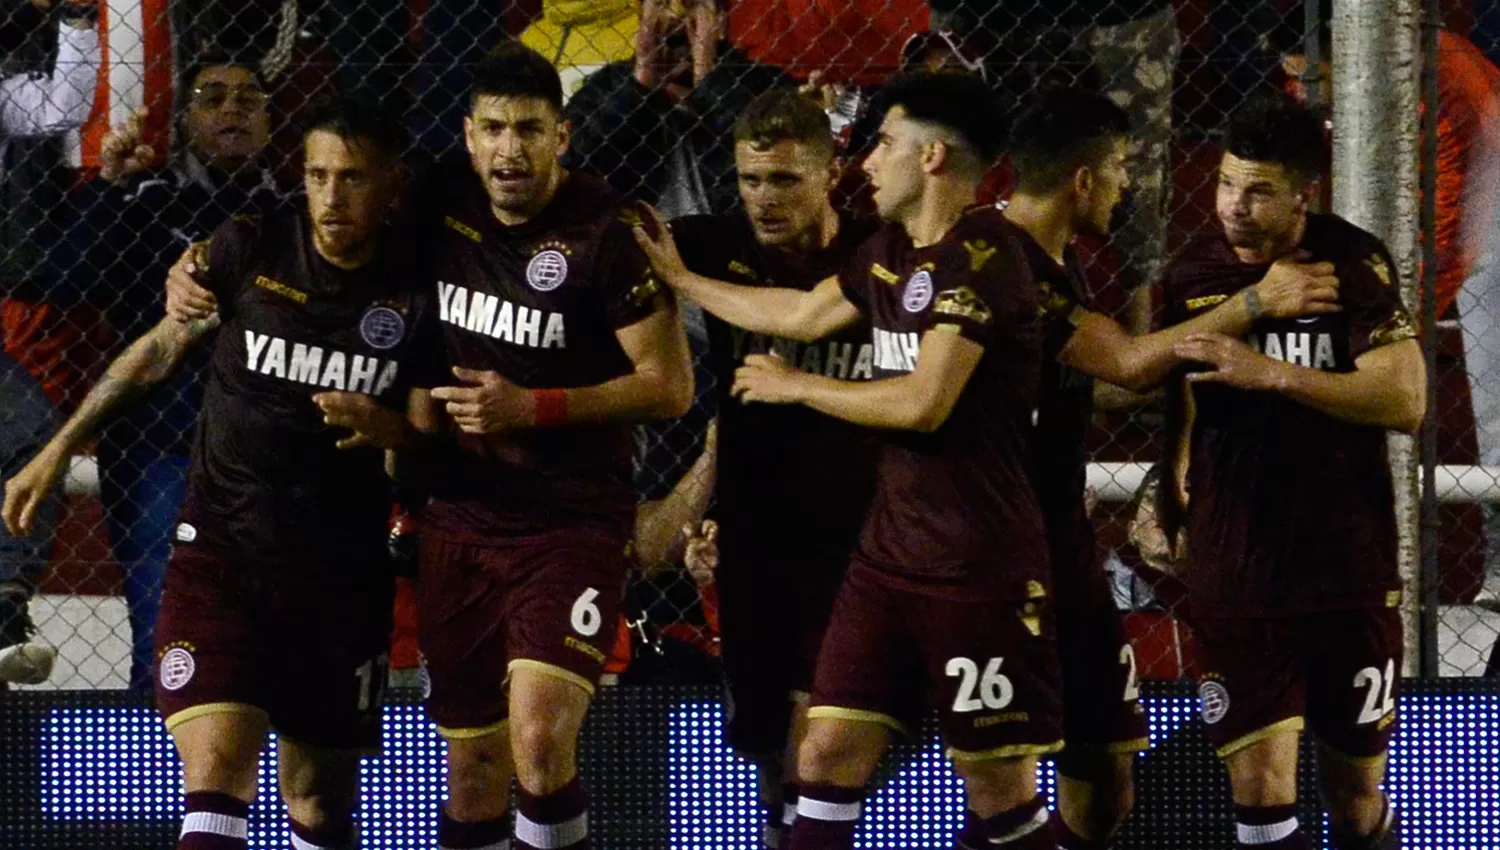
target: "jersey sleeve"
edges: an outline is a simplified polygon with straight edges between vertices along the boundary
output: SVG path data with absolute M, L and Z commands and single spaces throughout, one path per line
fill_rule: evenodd
M 1029 325 L 1034 328 L 1043 306 L 1022 249 L 1009 240 L 994 243 L 978 240 L 966 240 L 953 250 L 947 251 L 930 271 L 930 284 L 934 289 L 932 310 L 928 312 L 922 330 L 942 329 L 955 331 L 964 337 L 985 347 Z M 903 301 L 921 300 L 920 288 L 915 275 L 906 285 Z
M 430 301 L 424 299 L 423 307 L 417 311 L 408 358 L 407 370 L 410 387 L 426 389 L 452 384 L 451 372 L 447 359 L 442 329 L 436 311 Z
M 1350 355 L 1355 358 L 1372 349 L 1417 337 L 1416 327 L 1399 294 L 1399 280 L 1393 261 L 1384 247 L 1376 242 L 1365 255 L 1346 264 L 1336 272 L 1340 280 L 1340 299 L 1350 316 Z
M 640 221 L 639 214 L 631 209 L 623 209 L 616 220 L 607 225 L 602 234 L 598 262 L 607 318 L 613 328 L 617 330 L 639 322 L 657 311 L 664 298 L 671 298 L 669 290 L 660 282 L 644 253 L 634 239 L 632 228 Z
M 861 313 L 867 315 L 871 314 L 870 280 L 876 273 L 877 265 L 875 261 L 878 254 L 882 231 L 878 230 L 855 250 L 851 254 L 838 273 L 838 281 L 843 297 L 856 307 Z
M 200 259 L 196 280 L 215 295 L 219 306 L 221 319 L 228 320 L 233 312 L 236 297 L 244 284 L 243 278 L 252 260 L 260 239 L 262 220 L 257 216 L 234 216 L 214 230 Z

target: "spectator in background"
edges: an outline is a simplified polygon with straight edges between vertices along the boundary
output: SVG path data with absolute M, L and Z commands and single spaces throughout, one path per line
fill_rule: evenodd
M 28 602 L 35 593 L 52 546 L 58 501 L 55 495 L 42 502 L 26 536 L 17 538 L 0 523 L 0 691 L 6 683 L 39 684 L 49 676 L 57 653 L 50 647 L 29 642 L 36 630 L 28 614 Z M 40 384 L 16 361 L 0 352 L 0 462 L 0 480 L 7 481 L 30 461 L 56 430 L 59 416 Z
M 644 0 L 633 60 L 613 63 L 590 75 L 569 103 L 565 114 L 574 126 L 566 166 L 604 176 L 617 191 L 656 206 L 668 219 L 691 214 L 721 214 L 739 208 L 734 168 L 732 129 L 739 112 L 756 96 L 772 88 L 793 83 L 780 70 L 751 62 L 724 41 L 726 15 L 722 0 Z
M 562 80 L 565 100 L 570 99 L 588 77 L 610 63 L 631 60 L 640 21 L 640 4 L 634 0 L 542 0 L 542 17 L 531 24 L 521 35 L 521 42 L 547 57 L 559 71 Z
M 1500 70 L 1470 41 L 1451 31 L 1438 31 L 1437 83 L 1438 91 L 1435 247 L 1437 263 L 1434 310 L 1438 318 L 1452 317 L 1455 307 L 1462 332 L 1464 359 L 1470 385 L 1480 465 L 1500 468 L 1500 208 Z M 1500 510 L 1489 504 L 1484 506 L 1486 547 L 1485 581 L 1479 601 L 1500 601 Z M 1308 94 L 1301 79 L 1309 68 L 1299 25 L 1282 31 L 1282 66 L 1291 95 L 1305 102 Z M 1325 19 L 1320 31 L 1319 103 L 1331 110 L 1333 96 L 1330 30 Z
M 73 304 L 55 297 L 44 246 L 56 241 L 58 234 L 52 232 L 54 213 L 63 196 L 58 175 L 65 163 L 63 138 L 83 124 L 92 109 L 101 51 L 95 0 L 0 0 L 0 51 L 4 52 L 0 82 L 0 335 L 6 351 L 42 382 L 55 404 L 65 404 L 68 391 L 78 381 L 77 364 L 69 357 L 86 348 L 84 332 L 70 321 Z
M 105 175 L 83 191 L 80 219 L 73 224 L 57 261 L 68 281 L 96 304 L 120 339 L 135 340 L 161 319 L 163 283 L 169 267 L 186 249 L 235 214 L 268 211 L 281 201 L 261 158 L 271 129 L 266 95 L 254 68 L 228 56 L 209 56 L 180 77 L 186 105 L 178 126 L 183 145 L 162 172 L 140 172 L 150 153 L 139 146 L 140 119 L 121 127 L 104 143 Z M 104 431 L 99 443 L 100 491 L 113 554 L 122 570 L 132 633 L 131 686 L 149 690 L 152 680 L 152 637 L 162 582 L 188 467 L 191 438 L 202 398 L 202 382 L 207 354 L 191 355 L 185 367 Z

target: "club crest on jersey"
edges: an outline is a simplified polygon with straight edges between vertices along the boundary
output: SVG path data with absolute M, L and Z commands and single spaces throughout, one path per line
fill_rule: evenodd
M 159 674 L 161 686 L 167 691 L 175 691 L 185 686 L 191 679 L 196 671 L 196 661 L 190 649 L 183 645 L 174 645 L 165 651 L 161 657 L 159 665 Z
M 907 281 L 902 298 L 903 307 L 910 313 L 918 313 L 927 308 L 931 302 L 934 293 L 932 279 L 930 274 L 926 269 L 915 272 Z
M 1198 689 L 1202 719 L 1206 725 L 1214 725 L 1221 721 L 1226 716 L 1230 706 L 1230 697 L 1226 687 L 1220 681 L 1209 679 L 1201 683 Z
M 359 326 L 361 336 L 365 343 L 375 349 L 384 350 L 395 347 L 405 335 L 405 319 L 394 309 L 384 306 L 375 306 L 368 310 L 361 319 Z
M 533 256 L 526 267 L 526 278 L 529 285 L 534 289 L 541 292 L 547 292 L 557 289 L 565 281 L 568 271 L 568 262 L 564 253 L 553 248 L 547 248 Z

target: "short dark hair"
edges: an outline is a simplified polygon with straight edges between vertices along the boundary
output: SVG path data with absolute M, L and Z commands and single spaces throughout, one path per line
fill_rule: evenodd
M 940 126 L 954 133 L 987 164 L 992 163 L 999 155 L 1003 147 L 1005 134 L 1000 120 L 1001 112 L 997 97 L 985 81 L 971 74 L 954 72 L 917 72 L 898 75 L 883 92 L 887 110 L 899 106 L 914 120 Z
M 515 41 L 505 41 L 472 67 L 470 109 L 480 96 L 538 98 L 547 102 L 560 114 L 562 110 L 563 100 L 562 84 L 556 68 L 540 53 Z
M 1030 192 L 1050 192 L 1064 185 L 1080 168 L 1099 166 L 1115 140 L 1128 137 L 1131 129 L 1129 115 L 1106 96 L 1083 88 L 1070 86 L 1047 89 L 1024 108 L 1012 127 L 1009 149 L 1016 170 L 1019 190 Z
M 791 89 L 773 89 L 758 96 L 745 107 L 734 125 L 733 137 L 736 142 L 748 143 L 754 148 L 764 150 L 781 141 L 789 141 L 810 144 L 832 157 L 836 147 L 828 115 L 817 103 Z
M 357 141 L 371 145 L 375 152 L 388 161 L 399 160 L 406 149 L 408 141 L 403 122 L 398 114 L 387 108 L 378 100 L 366 93 L 332 95 L 321 99 L 309 107 L 302 124 L 303 138 L 317 131 L 329 132 L 349 143 Z
M 1306 183 L 1315 180 L 1322 170 L 1325 140 L 1323 117 L 1316 111 L 1298 103 L 1287 94 L 1279 92 L 1267 92 L 1255 96 L 1230 115 L 1224 133 L 1224 151 L 1238 158 L 1249 161 L 1281 164 L 1295 177 Z
M 191 100 L 194 85 L 201 74 L 210 69 L 223 67 L 236 68 L 248 71 L 254 76 L 256 84 L 264 89 L 265 81 L 256 63 L 234 53 L 223 51 L 207 51 L 194 58 L 182 71 L 179 81 L 180 104 L 184 104 Z

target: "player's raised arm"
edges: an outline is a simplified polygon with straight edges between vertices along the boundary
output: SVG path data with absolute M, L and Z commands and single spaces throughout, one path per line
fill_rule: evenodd
M 28 535 L 37 508 L 61 478 L 71 456 L 90 440 L 116 415 L 175 372 L 188 350 L 218 324 L 217 317 L 184 323 L 166 317 L 134 342 L 109 365 L 100 381 L 93 387 L 75 412 L 29 464 L 6 483 L 2 513 L 5 525 L 13 534 Z
M 1076 329 L 1058 358 L 1067 365 L 1108 382 L 1136 392 L 1146 392 L 1165 380 L 1180 360 L 1174 347 L 1196 333 L 1216 333 L 1238 338 L 1249 332 L 1256 321 L 1262 318 L 1290 318 L 1338 311 L 1338 280 L 1331 262 L 1309 263 L 1299 256 L 1275 262 L 1262 280 L 1226 300 L 1212 310 L 1183 323 L 1148 334 L 1133 337 L 1121 324 L 1103 314 L 1079 308 L 1069 317 Z
M 800 403 L 831 416 L 869 427 L 934 432 L 945 423 L 985 352 L 983 346 L 959 334 L 952 326 L 939 326 L 922 334 L 916 368 L 907 375 L 871 382 L 850 382 L 802 372 L 774 355 L 752 355 L 737 372 L 733 393 L 744 402 Z
M 646 220 L 633 229 L 635 239 L 645 253 L 657 275 L 674 290 L 728 323 L 749 331 L 800 341 L 815 341 L 859 321 L 859 309 L 844 297 L 836 277 L 824 280 L 811 290 L 746 286 L 713 279 L 691 272 L 682 260 L 669 228 L 654 209 L 645 206 Z
M 717 419 L 709 424 L 702 453 L 669 494 L 662 498 L 641 503 L 637 509 L 634 535 L 631 546 L 632 556 L 640 566 L 650 568 L 675 559 L 692 535 L 687 533 L 699 528 L 713 495 L 717 468 Z

